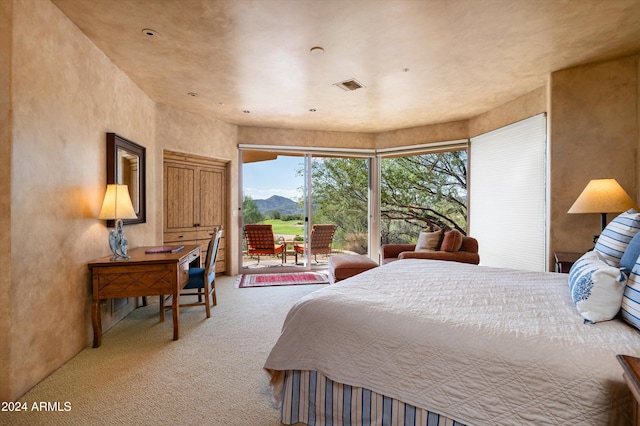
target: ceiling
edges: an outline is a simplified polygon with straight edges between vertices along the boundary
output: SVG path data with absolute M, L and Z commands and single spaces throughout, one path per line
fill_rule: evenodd
M 640 0 L 106 0 L 51 0 L 74 23 L 155 102 L 239 125 L 341 131 L 378 132 L 471 118 L 544 85 L 550 72 L 581 64 L 640 53 Z M 365 87 L 347 92 L 334 84 L 354 78 Z M 324 54 L 313 55 L 312 47 L 323 47 Z

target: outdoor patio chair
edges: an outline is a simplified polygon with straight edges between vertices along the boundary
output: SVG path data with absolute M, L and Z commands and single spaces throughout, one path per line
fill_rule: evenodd
M 314 259 L 317 263 L 317 254 L 330 254 L 333 248 L 331 248 L 333 236 L 335 232 L 336 226 L 332 224 L 314 224 L 311 229 L 309 247 L 310 245 L 310 254 L 314 255 Z M 298 258 L 298 254 L 304 254 L 304 246 L 302 245 L 294 244 L 295 262 L 297 265 Z
M 249 224 L 244 226 L 244 231 L 247 243 L 247 254 L 252 255 L 256 255 L 259 263 L 260 259 L 260 255 L 274 255 L 282 254 L 282 263 L 286 263 L 286 246 L 285 242 L 276 244 L 274 240 L 272 225 L 268 224 Z

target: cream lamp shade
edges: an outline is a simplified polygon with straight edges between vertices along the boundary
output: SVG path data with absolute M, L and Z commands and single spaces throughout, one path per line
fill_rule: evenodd
M 581 213 L 600 213 L 602 229 L 606 227 L 606 214 L 623 212 L 631 208 L 638 210 L 638 206 L 636 204 L 619 184 L 615 179 L 595 179 L 590 181 L 568 211 L 570 214 Z
M 101 210 L 97 219 L 111 220 L 124 219 L 131 219 L 138 218 L 132 204 L 127 185 L 108 184 Z
M 114 261 L 121 260 L 126 260 L 131 257 L 127 255 L 128 245 L 128 241 L 125 236 L 123 226 L 122 219 L 135 219 L 137 216 L 132 204 L 127 185 L 113 184 L 108 184 L 103 203 L 98 219 L 112 220 L 116 220 L 115 227 L 109 234 L 109 244 L 114 256 L 110 259 Z

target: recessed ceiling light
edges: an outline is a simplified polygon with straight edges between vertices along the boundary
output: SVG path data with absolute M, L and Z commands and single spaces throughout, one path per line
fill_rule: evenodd
M 243 110 L 242 113 L 247 114 L 251 113 L 250 112 L 249 110 Z
M 323 55 L 325 49 L 319 46 L 314 46 L 316 47 L 312 47 L 310 50 L 311 55 L 318 56 Z
M 309 109 L 310 112 L 314 112 L 318 111 L 314 108 Z
M 152 29 L 146 28 L 144 29 L 142 29 L 142 33 L 147 36 L 150 37 L 158 36 L 159 34 L 158 32 Z
M 192 97 L 196 97 L 199 95 L 195 92 L 188 92 L 187 94 Z

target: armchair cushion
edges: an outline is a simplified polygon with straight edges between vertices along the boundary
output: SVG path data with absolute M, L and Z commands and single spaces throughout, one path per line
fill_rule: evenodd
M 404 252 L 399 255 L 398 259 L 407 259 L 412 258 L 433 260 L 454 261 L 463 263 L 478 264 L 479 262 L 479 255 L 476 253 L 472 253 L 460 251 L 456 252 L 435 251 L 431 252 L 421 252 L 411 251 L 409 252 Z
M 384 260 L 390 261 L 397 260 L 400 253 L 407 251 L 414 251 L 415 247 L 415 244 L 385 244 L 381 246 L 381 251 L 382 263 L 389 263 Z
M 420 252 L 427 251 L 431 252 L 432 251 L 438 250 L 443 232 L 442 230 L 438 230 L 432 231 L 427 230 L 425 231 L 421 231 L 419 235 L 418 241 L 415 247 L 415 251 Z
M 452 230 L 448 231 L 445 231 L 443 240 L 441 245 L 440 250 L 446 252 L 455 252 L 459 251 L 462 246 L 463 235 L 460 231 L 456 230 Z
M 474 238 L 463 235 L 459 251 L 443 251 L 442 249 L 434 251 L 424 251 L 420 252 L 415 250 L 416 245 L 410 244 L 384 244 L 381 248 L 381 264 L 385 264 L 400 259 L 406 259 L 410 258 L 454 261 L 473 264 L 479 264 L 478 241 Z

